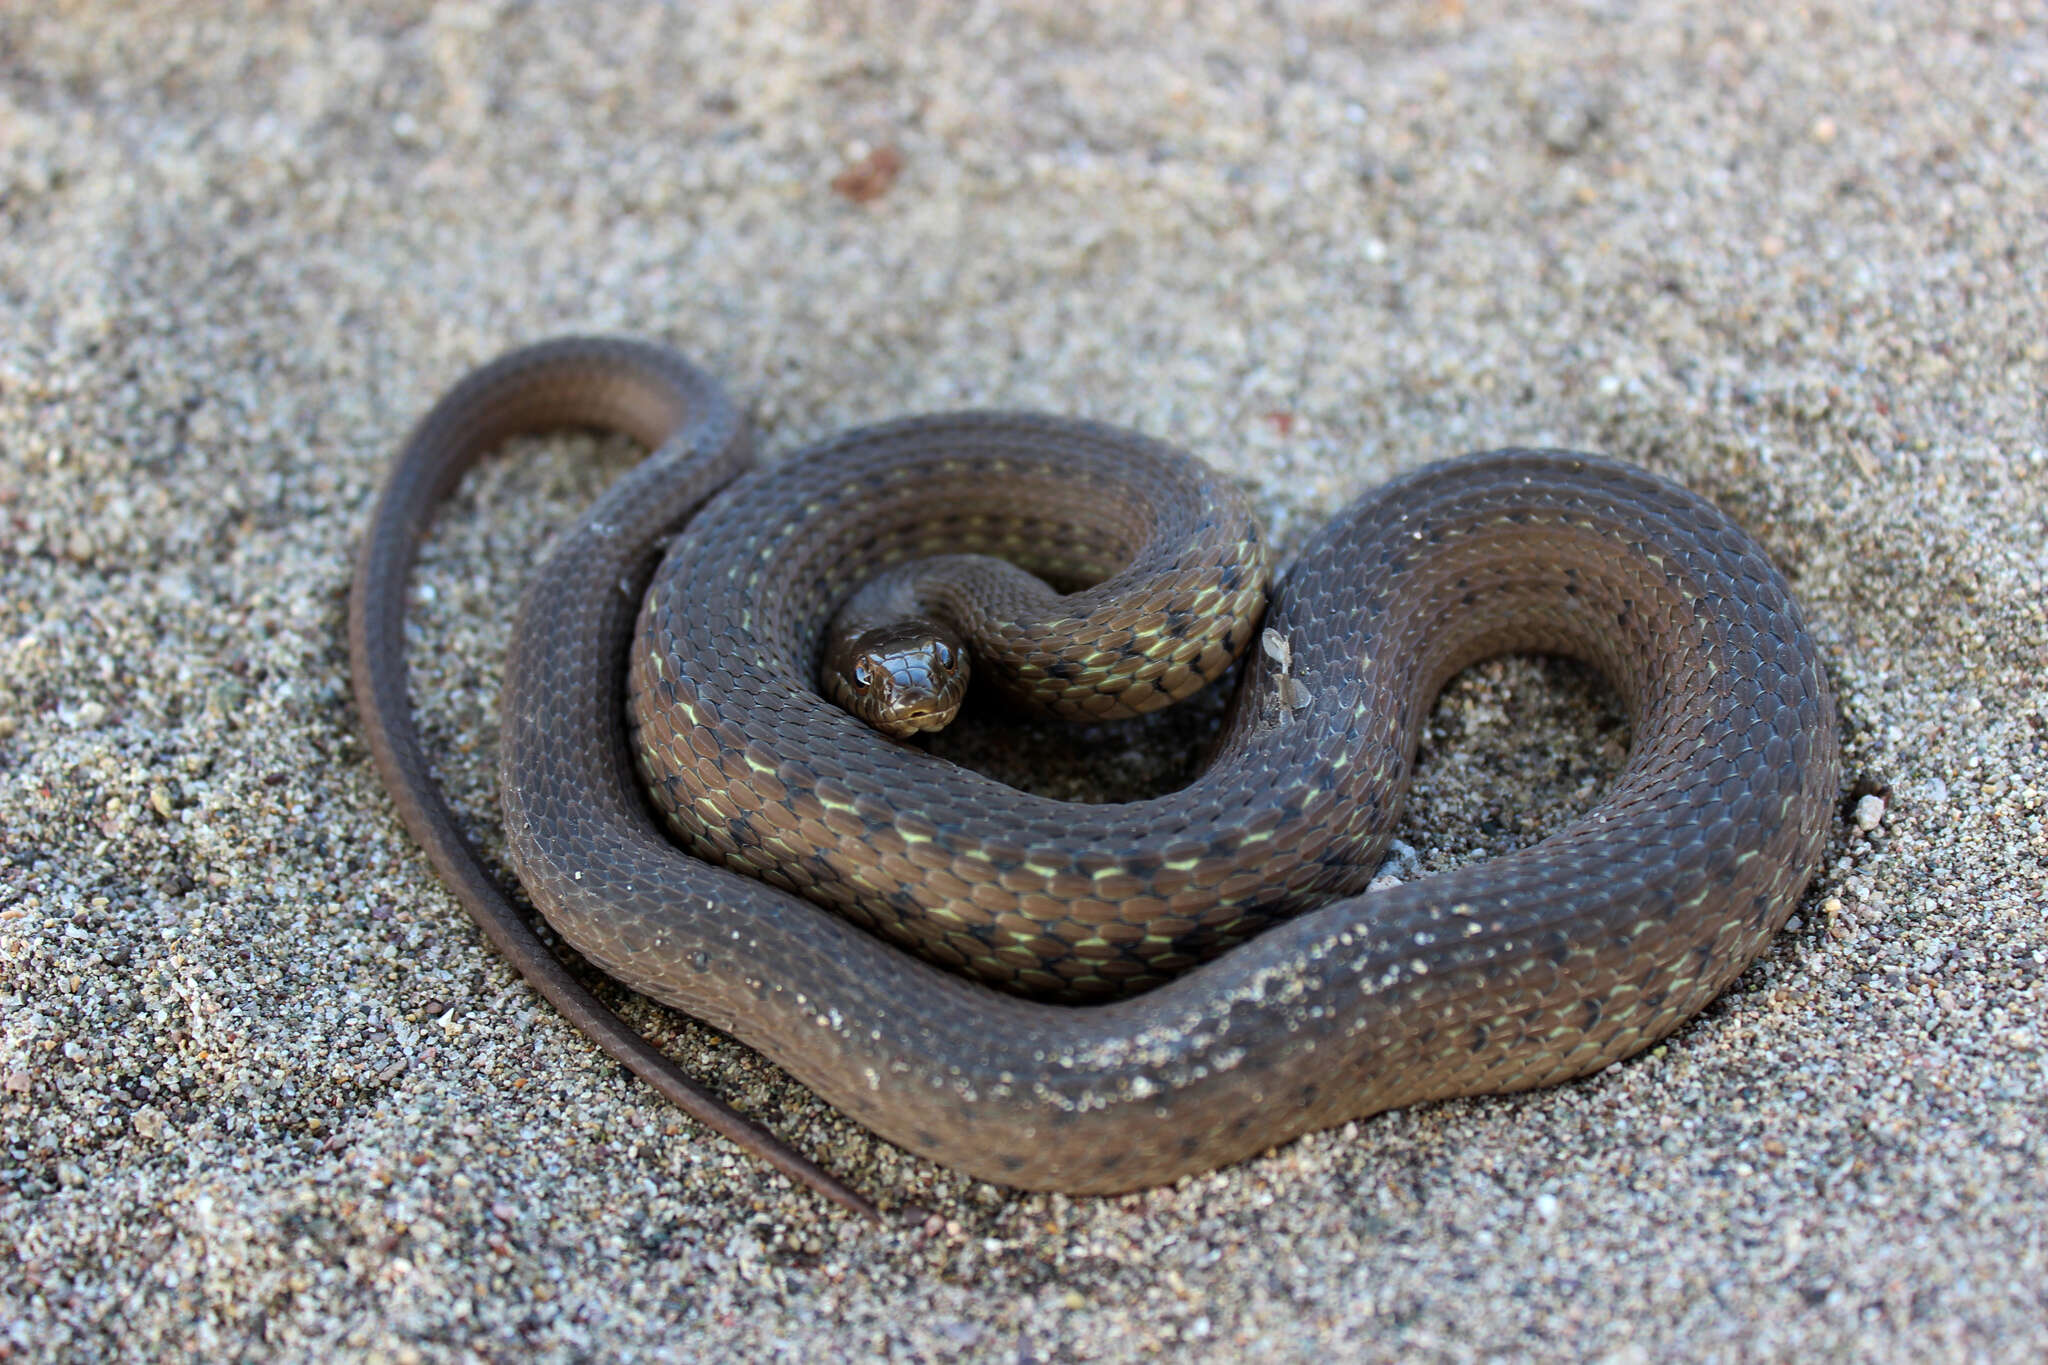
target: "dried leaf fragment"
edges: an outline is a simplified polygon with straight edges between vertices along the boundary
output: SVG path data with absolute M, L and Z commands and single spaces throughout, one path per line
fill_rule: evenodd
M 904 166 L 904 159 L 900 151 L 892 145 L 886 144 L 875 148 L 840 172 L 831 182 L 831 189 L 855 203 L 865 203 L 881 197 L 893 186 Z

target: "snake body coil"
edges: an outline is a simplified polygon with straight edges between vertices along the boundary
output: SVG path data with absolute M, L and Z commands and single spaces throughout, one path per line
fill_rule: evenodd
M 569 1015 L 706 1119 L 850 1205 L 859 1199 L 709 1105 L 561 972 L 474 862 L 430 778 L 412 729 L 401 648 L 405 574 L 434 507 L 466 466 L 513 432 L 578 425 L 620 430 L 657 448 L 563 537 L 524 598 L 503 692 L 502 797 L 513 858 L 532 900 L 567 941 L 613 976 L 755 1046 L 852 1117 L 912 1150 L 1001 1184 L 1082 1192 L 1128 1190 L 1219 1166 L 1310 1130 L 1420 1100 L 1536 1087 L 1584 1075 L 1661 1039 L 1726 986 L 1787 918 L 1823 847 L 1838 778 L 1834 701 L 1796 605 L 1756 544 L 1712 505 L 1643 472 L 1581 455 L 1511 451 L 1435 465 L 1381 487 L 1338 515 L 1303 551 L 1267 608 L 1287 663 L 1253 649 L 1215 761 L 1189 789 L 1144 802 L 1085 808 L 1028 797 L 894 743 L 818 698 L 814 681 L 823 630 L 852 579 L 926 549 L 1002 550 L 1069 584 L 1099 577 L 1150 542 L 1140 471 L 1157 446 L 1096 425 L 1000 413 L 922 418 L 852 433 L 751 475 L 743 426 L 710 382 L 666 351 L 632 342 L 567 339 L 516 352 L 463 381 L 414 431 L 379 502 L 359 564 L 352 633 L 358 697 L 380 766 L 406 820 L 479 921 Z M 1594 811 L 1536 847 L 1419 881 L 1363 892 L 1405 792 L 1422 719 L 1445 680 L 1476 659 L 1513 650 L 1571 654 L 1599 666 L 1631 709 L 1635 741 L 1626 767 Z M 1241 650 L 1247 624 L 1201 625 L 1197 605 L 1254 591 L 1199 551 L 1182 562 L 1208 590 L 1154 600 L 1097 592 L 1109 625 L 1057 660 L 1022 646 L 1012 688 L 1098 660 L 1125 694 L 1200 656 Z M 933 967 L 786 888 L 1011 989 L 1112 993 L 1208 958 L 1144 994 L 1085 1006 L 1024 1000 Z M 661 541 L 736 475 L 673 548 L 642 608 L 638 599 Z M 675 832 L 722 867 L 669 842 L 634 777 L 637 760 Z M 1229 510 L 1186 528 L 1216 541 L 1245 540 Z M 1048 557 L 1063 525 L 1084 554 Z

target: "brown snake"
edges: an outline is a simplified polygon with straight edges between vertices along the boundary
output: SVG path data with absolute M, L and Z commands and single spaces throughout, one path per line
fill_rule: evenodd
M 1125 1191 L 1224 1165 L 1305 1132 L 1421 1100 L 1533 1088 L 1588 1074 L 1665 1036 L 1727 986 L 1789 916 L 1826 841 L 1839 776 L 1834 699 L 1785 582 L 1747 535 L 1709 503 L 1641 471 L 1580 455 L 1512 450 L 1429 466 L 1361 497 L 1312 539 L 1274 592 L 1263 623 L 1280 648 L 1252 651 L 1215 760 L 1187 789 L 1143 802 L 1084 807 L 1026 796 L 880 735 L 817 695 L 815 664 L 835 605 L 862 579 L 920 553 L 999 549 L 1069 585 L 1111 579 L 1039 614 L 1096 633 L 1078 647 L 1019 645 L 1005 688 L 1026 692 L 1063 673 L 1145 701 L 1186 681 L 1170 669 L 1242 650 L 1250 624 L 1202 625 L 1197 608 L 1243 595 L 1250 578 L 1153 542 L 1178 516 L 1146 511 L 1162 447 L 1099 425 L 1008 413 L 922 417 L 849 433 L 753 474 L 747 427 L 713 382 L 663 347 L 572 337 L 514 352 L 468 376 L 420 422 L 394 464 L 361 548 L 350 619 L 355 689 L 374 753 L 403 819 L 493 942 L 576 1024 L 697 1117 L 852 1209 L 867 1202 L 703 1094 L 564 971 L 478 861 L 432 778 L 413 725 L 402 648 L 407 575 L 433 513 L 464 470 L 510 435 L 570 426 L 621 432 L 654 449 L 561 538 L 523 598 L 502 694 L 501 792 L 511 853 L 530 898 L 567 942 L 612 976 L 754 1046 L 859 1122 L 909 1149 L 999 1184 L 1076 1192 Z M 1631 711 L 1628 764 L 1592 811 L 1535 847 L 1417 881 L 1365 891 L 1405 793 L 1421 726 L 1443 682 L 1471 661 L 1514 650 L 1573 655 L 1599 667 Z M 1127 990 L 1201 960 L 1145 993 L 1087 1005 L 1024 1000 L 911 957 L 854 920 L 1007 986 L 1080 995 Z M 1165 600 L 1117 578 L 1123 559 L 1193 576 Z M 665 834 L 633 769 L 638 758 L 676 835 L 749 876 L 686 853 Z M 1181 527 L 1211 541 L 1245 538 L 1229 510 Z

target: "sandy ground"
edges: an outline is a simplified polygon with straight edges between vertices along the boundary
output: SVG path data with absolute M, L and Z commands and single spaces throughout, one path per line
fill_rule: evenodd
M 2048 415 L 2048 10 L 2028 5 L 1423 4 L 1124 8 L 1021 7 L 465 5 L 0 7 L 0 1358 L 1100 1359 L 2035 1360 L 2048 1353 Z M 915 1222 L 881 1231 L 842 1216 L 689 1127 L 558 1021 L 491 955 L 403 836 L 358 742 L 341 641 L 347 561 L 385 460 L 438 390 L 503 347 L 574 327 L 634 331 L 679 343 L 754 404 L 770 452 L 860 420 L 976 402 L 1087 412 L 1176 440 L 1244 478 L 1285 542 L 1391 471 L 1468 448 L 1534 441 L 1606 450 L 1674 476 L 1728 507 L 1787 566 L 1835 669 L 1845 708 L 1846 815 L 1806 906 L 1760 964 L 1667 1046 L 1564 1090 L 1380 1116 L 1179 1187 L 1109 1201 L 1016 1196 L 911 1159 L 854 1127 L 746 1051 L 668 1012 L 628 1001 L 632 1016 L 720 1091 Z M 509 609 L 532 557 L 625 455 L 562 439 L 473 477 L 428 553 L 415 658 L 432 741 L 478 831 L 493 840 L 492 716 Z M 1569 668 L 1515 661 L 1474 670 L 1440 707 L 1405 838 L 1429 868 L 1528 842 L 1583 808 L 1626 734 L 1602 688 Z

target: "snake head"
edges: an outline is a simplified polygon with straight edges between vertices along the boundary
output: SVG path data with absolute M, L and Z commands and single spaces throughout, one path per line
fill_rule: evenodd
M 898 739 L 945 728 L 955 718 L 966 695 L 969 673 L 968 651 L 950 633 L 930 622 L 921 620 L 867 630 L 844 647 L 828 651 L 822 675 L 828 693 L 835 702 L 877 730 Z

